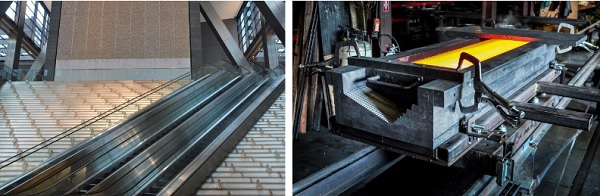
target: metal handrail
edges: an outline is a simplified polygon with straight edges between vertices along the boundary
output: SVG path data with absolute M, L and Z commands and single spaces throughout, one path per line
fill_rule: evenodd
M 55 160 L 59 160 L 62 162 L 67 161 L 70 165 L 75 163 L 71 161 L 74 161 L 84 163 L 84 165 L 78 164 L 74 167 L 68 166 L 71 173 L 66 176 L 59 177 L 61 178 L 72 178 L 79 170 L 83 168 L 89 167 L 96 168 L 91 170 L 88 168 L 87 172 L 95 173 L 102 171 L 97 168 L 105 168 L 110 166 L 102 165 L 93 165 L 91 166 L 87 164 L 97 164 L 96 162 L 101 159 L 112 158 L 111 160 L 115 162 L 119 162 L 123 160 L 123 158 L 115 158 L 114 156 L 120 157 L 123 156 L 132 156 L 130 154 L 138 148 L 143 144 L 151 139 L 149 138 L 155 138 L 159 135 L 163 134 L 164 131 L 150 132 L 151 136 L 150 137 L 142 136 L 144 134 L 140 133 L 145 129 L 143 127 L 137 128 L 140 124 L 138 124 L 130 128 L 128 124 L 124 126 L 129 128 L 122 129 L 123 131 L 110 132 L 113 136 L 112 140 L 110 135 L 102 139 L 105 141 L 111 142 L 123 136 L 128 137 L 127 141 L 133 138 L 139 139 L 138 136 L 146 139 L 140 139 L 141 143 L 136 144 L 132 144 L 135 148 L 129 149 L 133 146 L 121 146 L 121 144 L 116 144 L 116 146 L 110 147 L 108 148 L 112 149 L 106 152 L 108 154 L 112 154 L 115 150 L 119 151 L 124 149 L 125 147 L 127 152 L 123 151 L 126 154 L 120 154 L 108 155 L 104 154 L 98 157 L 88 160 L 81 162 L 83 160 L 76 158 L 71 157 L 74 156 L 82 156 L 78 153 L 86 153 L 86 149 L 95 149 L 94 151 L 105 147 L 108 143 L 101 144 L 102 147 L 92 147 L 98 144 L 88 145 L 82 145 L 86 148 L 77 150 L 76 149 L 77 153 L 73 154 L 69 153 L 69 158 L 64 159 L 56 156 Z M 209 80 L 207 76 L 219 76 L 218 72 L 214 74 L 209 74 L 199 79 L 195 82 L 190 83 L 191 87 L 189 85 L 170 95 L 166 98 L 169 99 L 179 97 L 182 99 L 171 103 L 175 104 L 178 103 L 184 104 L 177 106 L 171 105 L 166 107 L 184 108 L 186 112 L 179 114 L 177 118 L 184 118 L 191 112 L 195 111 L 197 107 L 200 107 L 205 104 L 207 100 L 210 100 L 220 92 L 224 90 L 232 81 L 236 81 L 237 76 L 229 82 L 224 82 L 227 83 L 223 86 L 217 85 L 209 85 L 212 84 L 217 84 L 222 83 L 222 79 L 228 77 L 213 77 L 219 79 L 213 80 Z M 142 114 L 142 116 L 137 116 L 133 117 L 134 121 L 141 119 L 145 122 L 159 123 L 165 118 L 160 118 L 160 120 L 156 121 L 149 120 L 155 117 L 143 116 L 150 114 L 151 116 L 158 115 L 166 115 L 163 114 L 165 107 L 161 106 L 157 106 L 157 108 L 149 108 L 151 109 L 150 113 Z M 178 120 L 171 122 L 169 119 L 161 123 L 172 122 L 165 125 L 160 125 L 162 130 L 172 129 L 173 125 L 179 124 Z M 40 194 L 54 188 L 59 182 L 53 182 L 54 184 L 40 191 L 35 193 L 31 192 L 27 194 L 33 194 L 35 195 Z M 126 135 L 125 132 L 129 133 L 130 131 L 136 129 L 141 135 L 137 135 L 138 133 L 134 130 L 136 136 L 130 135 Z M 67 195 L 74 190 L 79 190 L 77 187 L 83 186 L 83 184 L 79 184 L 70 191 L 66 192 Z M 50 171 L 56 171 L 53 169 L 58 169 L 53 166 L 50 168 L 44 168 L 45 172 Z M 203 93 L 201 92 L 213 92 L 204 96 L 200 96 L 195 93 Z M 193 90 L 196 89 L 205 88 L 210 89 L 214 89 L 217 91 L 207 90 Z M 200 102 L 191 101 L 201 97 L 203 97 Z M 66 168 L 61 166 L 58 170 L 60 171 Z M 11 192 L 17 189 L 14 186 L 10 192 Z M 95 178 L 91 176 L 86 177 L 86 179 Z M 195 83 L 199 81 L 202 82 L 210 82 L 208 83 Z M 185 91 L 186 91 L 192 94 L 183 93 Z M 194 106 L 188 107 L 188 106 L 187 105 L 191 104 Z M 193 86 L 200 86 L 200 88 L 196 88 Z M 58 165 L 61 163 L 50 163 Z M 221 81 L 218 83 L 213 83 L 216 81 Z M 172 115 L 175 113 L 170 113 L 167 115 Z M 18 191 L 14 193 L 24 193 Z M 221 71 L 219 72 L 225 73 L 225 71 Z M 87 151 L 88 154 L 92 151 Z M 125 155 L 129 152 L 130 155 Z M 157 109 L 161 107 L 164 109 Z M 189 99 L 186 101 L 183 99 Z M 116 128 L 120 130 L 122 128 Z M 74 187 L 71 184 L 70 187 Z M 8 191 L 3 193 L 9 193 Z M 65 194 L 64 192 L 59 194 Z M 23 184 L 18 185 L 22 186 Z M 164 103 L 160 103 L 161 105 Z M 113 135 L 115 134 L 119 136 Z M 78 183 L 72 182 L 76 184 Z M 158 112 L 151 112 L 156 111 Z
M 228 115 L 227 109 L 228 107 L 235 108 L 234 104 L 222 104 L 225 103 L 231 103 L 244 95 L 252 86 L 256 84 L 255 79 L 247 77 L 230 88 L 229 88 L 203 108 L 201 113 L 200 111 L 196 112 L 171 132 L 146 150 L 157 151 L 162 151 L 166 149 L 159 147 L 171 142 L 171 138 L 178 138 L 185 142 L 177 144 L 188 146 L 186 143 L 199 136 L 190 137 L 182 137 L 185 135 L 204 134 L 199 132 L 197 134 L 194 128 L 190 129 L 192 127 L 200 126 L 205 127 L 215 123 L 216 119 L 223 118 Z M 118 170 L 116 171 L 108 177 L 84 194 L 96 194 L 94 193 L 105 191 L 111 187 L 115 181 L 108 180 L 110 178 L 122 179 L 119 175 L 129 175 L 129 173 L 123 173 L 127 166 L 123 166 Z M 157 161 L 155 167 L 163 167 L 166 160 L 172 160 L 171 154 L 166 157 L 162 157 L 167 155 L 162 155 L 159 157 L 154 157 L 154 161 Z M 146 161 L 148 157 L 140 158 L 143 156 L 138 156 L 126 164 L 139 166 L 138 164 Z M 169 149 L 169 151 L 175 150 L 176 153 L 187 148 L 182 148 L 180 149 Z M 145 176 L 151 174 L 141 171 Z M 115 193 L 118 195 L 131 195 L 129 194 Z M 118 191 L 121 189 L 113 189 L 110 191 Z M 150 154 L 144 153 L 140 154 L 145 156 Z M 121 185 L 127 184 L 129 186 L 133 184 L 125 183 Z M 156 155 L 155 152 L 150 153 Z M 146 170 L 148 173 L 150 170 Z M 179 153 L 173 155 L 174 156 Z
M 14 76 L 9 72 L 5 70 L 6 66 L 2 66 L 2 69 L 1 67 L 0 71 L 4 73 L 3 75 L 2 73 L 2 77 L 6 80 L 12 80 L 12 76 Z
M 121 109 L 126 107 L 141 99 L 166 87 L 192 74 L 188 72 L 171 80 L 133 98 L 115 107 L 81 123 L 72 128 L 67 130 L 48 139 L 8 158 L 1 162 L 0 163 L 0 170 L 28 156 L 61 140 L 98 121 L 103 119 L 109 115 L 114 113 Z

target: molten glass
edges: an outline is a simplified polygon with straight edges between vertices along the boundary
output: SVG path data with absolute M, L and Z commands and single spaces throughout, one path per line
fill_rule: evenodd
M 457 69 L 459 57 L 462 52 L 466 52 L 478 58 L 482 62 L 489 59 L 529 43 L 529 42 L 510 40 L 494 39 L 490 39 L 453 50 L 418 60 L 412 62 L 416 64 L 454 69 Z M 463 64 L 462 69 L 472 66 L 473 64 L 468 61 L 464 61 Z

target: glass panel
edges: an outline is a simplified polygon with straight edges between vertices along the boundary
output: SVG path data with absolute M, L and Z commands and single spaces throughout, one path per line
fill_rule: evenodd
M 16 2 L 13 2 L 10 6 L 9 10 L 8 8 L 5 14 L 13 21 L 14 21 L 16 13 L 15 11 L 16 9 Z
M 33 17 L 33 11 L 29 9 L 26 9 L 26 13 L 25 18 L 27 18 L 28 19 Z
M 34 43 L 38 46 L 41 46 L 41 40 L 36 36 L 34 39 Z
M 39 28 L 36 27 L 35 35 L 41 37 L 42 35 L 42 34 Z

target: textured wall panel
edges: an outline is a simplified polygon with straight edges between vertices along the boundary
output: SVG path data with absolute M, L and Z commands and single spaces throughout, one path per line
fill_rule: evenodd
M 86 58 L 91 59 L 101 58 L 102 33 L 102 27 L 103 23 L 102 18 L 102 13 L 94 12 L 90 14 L 90 15 L 88 23 L 88 30 L 86 46 Z M 98 2 L 95 2 L 90 5 L 92 5 Z
M 88 1 L 77 1 L 79 2 L 74 2 L 76 3 L 75 8 L 75 13 L 78 14 L 88 14 L 90 11 L 90 2 Z
M 189 58 L 189 39 L 188 2 L 134 2 L 122 1 L 92 2 L 82 1 L 80 2 L 63 2 L 57 59 L 63 60 L 88 59 L 114 59 L 167 58 Z
M 59 35 L 57 50 L 57 60 L 71 59 L 71 51 L 72 45 L 73 29 L 73 25 L 75 17 L 74 12 L 70 12 L 73 14 L 66 14 L 62 13 L 61 15 L 61 19 L 59 33 L 60 37 Z M 71 38 L 71 39 L 68 39 L 64 37 L 66 37 Z M 61 65 L 57 65 L 57 67 L 59 66 Z
M 129 6 L 130 9 L 131 4 L 122 5 L 119 2 L 119 6 L 116 20 L 117 24 L 116 35 L 116 50 L 115 57 L 121 59 L 131 58 L 130 54 L 131 32 L 131 14 L 129 9 L 125 9 L 120 6 Z
M 177 3 L 175 9 L 175 32 L 175 57 L 180 58 L 190 57 L 190 43 L 189 39 L 190 35 L 189 20 L 188 21 L 189 15 L 189 10 L 187 4 Z M 188 11 L 184 12 L 179 11 L 180 10 L 187 9 Z M 176 41 L 178 40 L 187 40 L 185 41 Z
M 71 58 L 74 59 L 81 59 L 86 58 L 86 47 L 88 28 L 88 20 L 89 18 L 84 16 L 83 14 L 76 13 L 75 16 L 74 26 L 73 30 L 72 41 L 73 42 L 71 50 L 72 50 L 71 54 Z M 63 38 L 64 39 L 68 39 L 67 37 L 59 36 L 59 39 Z M 89 8 L 89 4 L 84 4 L 88 5 Z M 79 5 L 78 3 L 78 7 L 79 9 Z
M 101 58 L 108 59 L 115 58 L 116 46 L 115 48 L 116 38 L 116 8 L 115 3 L 111 3 L 111 6 L 106 6 L 110 4 L 107 1 L 104 5 L 105 11 L 102 17 L 102 28 L 101 33 L 102 31 L 101 39 L 102 41 L 100 46 L 101 52 Z M 111 10 L 107 8 L 112 7 Z
M 174 15 L 172 12 L 166 11 L 165 12 L 161 12 L 160 19 L 160 30 L 161 28 L 160 34 L 161 52 L 160 56 L 161 58 L 165 58 L 174 57 L 175 41 L 175 30 Z M 161 7 L 162 9 L 162 4 Z
M 159 24 L 161 12 L 155 10 L 160 10 L 160 2 L 146 2 L 146 6 L 145 27 L 146 33 L 144 45 L 144 58 L 158 58 L 160 54 L 160 44 L 161 46 L 160 39 L 160 22 Z

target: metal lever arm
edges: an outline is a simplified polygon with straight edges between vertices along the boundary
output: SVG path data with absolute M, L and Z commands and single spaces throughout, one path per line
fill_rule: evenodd
M 524 117 L 525 113 L 517 109 L 511 102 L 507 100 L 497 93 L 487 85 L 483 82 L 482 78 L 481 69 L 481 62 L 475 57 L 467 53 L 462 52 L 460 56 L 458 65 L 457 70 L 461 70 L 464 59 L 471 62 L 475 68 L 475 74 L 473 80 L 473 84 L 475 92 L 474 105 L 466 107 L 462 106 L 462 101 L 459 101 L 459 105 L 462 112 L 467 112 L 469 113 L 477 111 L 479 102 L 487 102 L 494 106 L 496 110 L 500 113 L 503 118 L 513 126 L 517 126 L 518 120 Z M 487 97 L 483 97 L 484 94 Z M 465 87 L 463 84 L 463 88 Z

